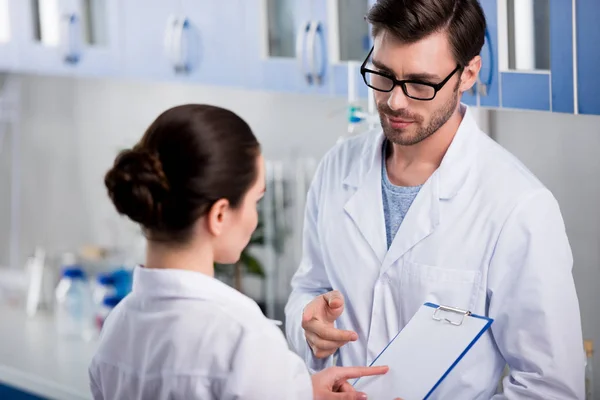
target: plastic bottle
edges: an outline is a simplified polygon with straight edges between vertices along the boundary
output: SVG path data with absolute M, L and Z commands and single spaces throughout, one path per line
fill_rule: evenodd
M 62 276 L 55 290 L 55 323 L 58 335 L 64 338 L 89 340 L 93 335 L 93 307 L 91 289 L 84 272 L 81 267 L 74 265 L 63 268 Z

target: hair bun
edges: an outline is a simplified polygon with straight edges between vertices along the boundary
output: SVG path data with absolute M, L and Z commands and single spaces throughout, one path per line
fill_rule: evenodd
M 124 150 L 117 157 L 112 168 L 108 171 L 105 177 L 105 183 L 108 193 L 118 212 L 127 216 L 132 220 L 147 228 L 160 228 L 162 224 L 162 215 L 165 202 L 169 193 L 169 184 L 164 172 L 158 155 L 138 147 L 132 149 Z

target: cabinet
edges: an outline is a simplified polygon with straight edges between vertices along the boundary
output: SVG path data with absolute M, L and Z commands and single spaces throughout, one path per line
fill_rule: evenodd
M 244 44 L 248 41 L 246 36 L 242 34 L 247 24 L 245 1 L 241 0 L 129 0 L 122 3 L 126 23 L 124 31 L 124 74 L 128 77 L 164 80 L 187 81 L 213 85 L 232 86 L 243 85 L 247 79 L 245 59 L 247 52 Z
M 10 3 L 17 8 L 14 15 L 15 27 L 15 38 L 18 48 L 16 64 L 19 71 L 39 74 L 82 75 L 95 75 L 104 76 L 116 74 L 120 69 L 120 13 L 118 0 L 38 0 L 22 1 L 14 0 Z
M 498 92 L 494 91 L 494 84 L 486 100 L 482 96 L 481 105 L 496 106 L 503 108 L 563 112 L 570 113 L 574 112 L 573 28 L 572 0 L 483 0 L 492 40 L 495 34 L 497 41 Z
M 482 65 L 479 76 L 478 81 L 474 87 L 477 95 L 477 99 L 471 99 L 477 104 L 484 107 L 499 107 L 499 92 L 500 76 L 497 63 L 498 57 L 498 33 L 497 4 L 496 0 L 481 0 L 480 2 L 486 18 L 487 29 L 486 31 L 484 45 L 481 51 Z
M 29 73 L 56 75 L 123 77 L 188 82 L 268 91 L 366 98 L 368 90 L 360 75 L 360 66 L 373 43 L 365 16 L 376 0 L 0 0 L 0 69 Z M 462 101 L 468 104 L 494 108 L 521 109 L 600 115 L 600 53 L 597 49 L 600 38 L 600 3 L 596 0 L 480 0 L 486 16 L 488 29 L 485 44 L 481 52 L 482 66 L 479 79 L 473 90 L 464 94 Z
M 577 47 L 576 54 L 577 76 L 577 109 L 580 114 L 589 114 L 600 115 L 600 13 L 600 2 L 597 0 L 576 0 L 576 39 Z
M 327 45 L 326 4 L 324 0 L 246 0 L 249 4 L 246 17 L 248 23 L 245 37 L 249 38 L 245 43 L 248 50 L 248 60 L 246 67 L 249 74 L 247 87 L 261 90 L 300 93 L 328 93 L 328 81 Z

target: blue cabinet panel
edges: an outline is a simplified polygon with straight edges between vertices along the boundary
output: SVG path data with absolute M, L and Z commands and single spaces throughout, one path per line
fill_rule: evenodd
M 572 5 L 571 1 L 559 0 L 551 0 L 550 5 L 550 40 L 551 46 L 550 59 L 552 75 L 552 111 L 570 113 L 574 113 L 573 52 L 573 42 Z
M 461 102 L 470 106 L 476 106 L 477 104 L 477 92 L 476 94 L 477 87 L 477 83 L 475 83 L 472 90 L 463 93 L 461 100 Z
M 496 0 L 481 0 L 480 2 L 485 14 L 488 33 L 484 46 L 481 51 L 482 63 L 482 67 L 480 73 L 480 79 L 483 84 L 487 84 L 487 88 L 484 93 L 479 89 L 480 105 L 487 107 L 497 107 L 500 105 L 499 98 L 499 81 L 498 58 L 498 22 L 497 9 L 498 5 Z
M 551 107 L 550 102 L 550 75 L 543 73 L 520 73 L 506 72 L 501 74 L 502 96 L 502 107 L 520 109 L 539 110 L 550 111 Z
M 576 0 L 576 11 L 577 49 L 578 95 L 579 113 L 600 115 L 600 2 L 597 0 Z

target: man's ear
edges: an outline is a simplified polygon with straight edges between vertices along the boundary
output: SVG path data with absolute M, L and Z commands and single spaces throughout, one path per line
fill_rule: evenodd
M 465 66 L 461 75 L 461 83 L 459 89 L 460 92 L 465 92 L 471 89 L 477 81 L 482 64 L 481 57 L 478 55 L 472 59 L 467 66 Z
M 226 220 L 227 214 L 230 208 L 228 200 L 224 199 L 221 199 L 216 202 L 212 206 L 206 216 L 207 229 L 211 234 L 215 236 L 219 236 L 222 234 L 225 220 Z

